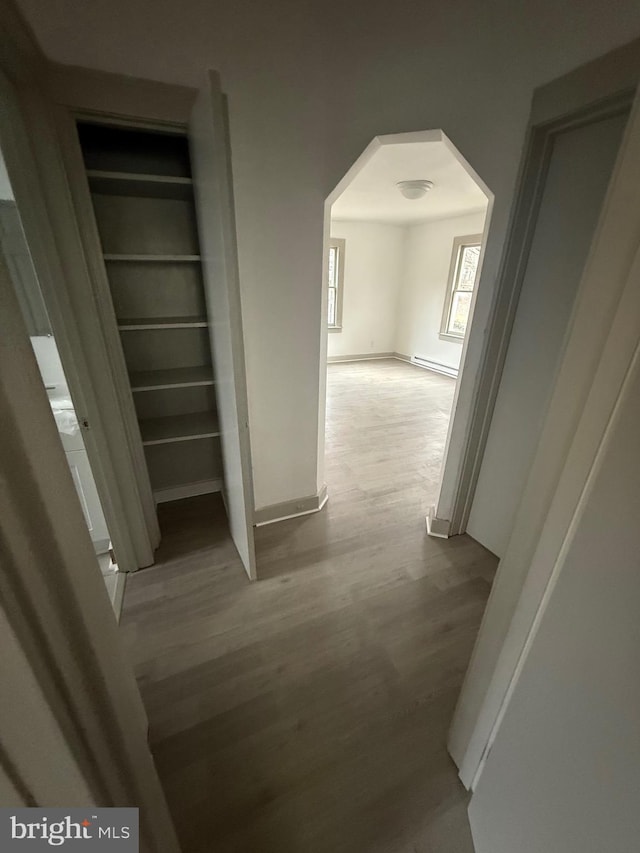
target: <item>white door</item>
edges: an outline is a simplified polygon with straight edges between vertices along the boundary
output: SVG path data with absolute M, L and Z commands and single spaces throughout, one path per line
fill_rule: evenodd
M 225 483 L 225 495 L 231 535 L 249 577 L 255 580 L 256 571 L 253 524 L 254 505 L 243 336 L 233 201 L 225 108 L 218 75 L 210 71 L 207 81 L 198 94 L 192 113 L 189 128 L 192 169 L 202 264 L 216 385 L 217 408 L 220 424 Z
M 638 794 L 640 787 L 639 671 L 640 529 L 637 522 L 640 504 L 640 203 L 640 93 L 636 99 L 582 281 L 574 317 L 527 488 L 547 512 L 531 555 L 520 556 L 526 576 L 473 737 L 483 751 L 469 811 L 477 853 L 548 853 L 593 853 L 636 850 L 640 829 Z M 531 523 L 531 497 L 519 507 L 520 524 Z M 534 474 L 558 470 L 553 489 Z

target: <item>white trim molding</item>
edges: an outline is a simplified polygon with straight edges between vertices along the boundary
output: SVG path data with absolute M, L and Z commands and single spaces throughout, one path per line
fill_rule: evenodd
M 118 624 L 120 621 L 124 602 L 124 598 L 128 573 L 117 571 L 115 573 L 115 583 L 112 601 L 112 605 Z
M 614 170 L 578 292 L 572 323 L 533 463 L 519 505 L 509 543 L 498 570 L 454 716 L 448 747 L 466 787 L 474 788 L 494 738 L 540 608 L 590 474 L 621 395 L 640 340 L 640 244 L 640 101 L 636 99 Z M 597 102 L 596 109 L 607 109 L 607 102 Z M 640 57 L 640 40 L 636 48 Z
M 441 538 L 448 539 L 450 536 L 451 525 L 450 520 L 438 518 L 435 514 L 436 506 L 430 506 L 425 521 L 428 535 L 435 538 Z
M 330 356 L 327 357 L 327 363 L 342 363 L 371 360 L 388 359 L 395 358 L 396 354 L 393 352 L 380 352 L 376 353 L 352 354 L 348 355 Z
M 327 486 L 325 483 L 316 494 L 276 504 L 268 505 L 256 510 L 254 516 L 254 525 L 259 527 L 297 517 L 315 513 L 323 509 L 328 499 Z
M 415 355 L 411 356 L 396 352 L 379 352 L 377 353 L 371 353 L 331 356 L 327 357 L 327 364 L 344 363 L 373 360 L 384 360 L 393 359 L 405 362 L 429 371 L 457 379 L 459 373 L 458 369 L 450 365 L 435 361 L 419 355 Z

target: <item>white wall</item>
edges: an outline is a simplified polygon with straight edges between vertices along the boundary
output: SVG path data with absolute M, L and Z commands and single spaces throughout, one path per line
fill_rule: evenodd
M 99 4 L 68 0 L 46 5 L 38 0 L 18 0 L 49 57 L 62 62 L 198 87 L 208 67 L 219 69 L 229 105 L 256 502 L 258 507 L 315 493 L 318 487 L 318 435 L 323 201 L 372 139 L 381 134 L 441 127 L 496 195 L 484 269 L 487 286 L 475 305 L 478 327 L 467 347 L 470 358 L 480 351 L 510 210 L 532 91 L 538 86 L 640 33 L 640 5 L 634 0 L 618 0 L 613 15 L 608 0 L 527 0 L 523 3 L 496 2 L 491 10 L 473 0 L 421 4 L 398 0 L 390 16 L 388 3 L 377 0 L 314 3 L 283 0 L 261 5 L 249 0 L 159 0 L 150 16 L 148 0 L 117 0 Z
M 328 332 L 328 355 L 335 357 L 394 352 L 410 356 L 418 354 L 455 368 L 459 366 L 463 343 L 441 340 L 439 334 L 449 275 L 453 241 L 457 237 L 482 233 L 485 216 L 483 211 L 456 217 L 403 226 L 368 222 L 331 221 L 331 237 L 346 239 L 345 254 L 343 317 L 342 332 Z
M 403 278 L 405 247 L 405 228 L 397 225 L 362 222 L 334 221 L 331 225 L 331 237 L 346 239 L 345 254 L 342 331 L 329 331 L 328 336 L 328 356 L 336 356 L 391 352 L 395 351 L 396 322 L 399 293 Z
M 447 288 L 454 237 L 481 234 L 484 226 L 485 212 L 481 212 L 448 219 L 421 223 L 407 227 L 403 284 L 398 305 L 397 327 L 394 351 L 409 356 L 417 354 L 455 368 L 459 366 L 462 350 L 462 342 L 442 341 L 439 336 L 444 303 L 447 295 Z
M 640 789 L 640 632 L 638 614 L 640 603 L 640 527 L 637 520 L 640 503 L 640 441 L 640 371 L 636 362 L 635 373 L 602 459 L 572 534 L 558 576 L 486 764 L 471 801 L 470 817 L 477 853 L 604 853 L 624 853 L 637 850 L 640 827 L 638 796 Z
M 0 673 L 4 690 L 11 700 L 0 703 L 1 745 L 4 759 L 10 759 L 15 782 L 17 776 L 22 784 L 42 805 L 63 807 L 69 804 L 90 806 L 95 805 L 95 798 L 91 792 L 87 781 L 69 746 L 68 733 L 61 729 L 21 643 L 14 632 L 4 609 L 0 608 L 0 639 L 3 651 L 0 657 Z M 2 787 L 2 807 L 22 807 L 31 805 L 13 785 Z M 45 752 L 48 758 L 43 761 Z

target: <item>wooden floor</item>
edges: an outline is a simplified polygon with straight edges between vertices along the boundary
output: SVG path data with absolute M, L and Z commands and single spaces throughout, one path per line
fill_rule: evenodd
M 445 747 L 447 729 L 486 600 L 497 560 L 467 536 L 440 541 L 425 536 L 424 514 L 435 493 L 454 381 L 396 361 L 329 366 L 327 472 L 330 500 L 321 513 L 257 529 L 258 583 L 248 583 L 227 535 L 220 499 L 209 496 L 162 507 L 163 541 L 156 566 L 129 577 L 122 624 L 149 716 L 153 751 L 185 853 L 472 853 L 464 792 Z

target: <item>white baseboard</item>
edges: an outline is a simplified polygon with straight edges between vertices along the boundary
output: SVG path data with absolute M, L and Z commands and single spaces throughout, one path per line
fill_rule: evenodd
M 123 572 L 116 572 L 116 579 L 114 595 L 112 601 L 112 605 L 115 613 L 116 619 L 119 623 L 121 616 L 127 579 L 127 574 Z
M 435 538 L 439 538 L 448 539 L 450 536 L 450 530 L 451 524 L 449 520 L 445 519 L 441 519 L 435 516 L 435 507 L 430 507 L 426 517 L 426 526 L 428 535 Z
M 386 352 L 382 353 L 358 354 L 339 356 L 327 356 L 327 364 L 338 363 L 344 363 L 373 360 L 388 359 L 396 359 L 433 372 L 453 378 L 457 378 L 459 372 L 457 368 L 434 361 L 404 354 L 396 352 Z
M 119 622 L 122 610 L 127 576 L 127 572 L 120 572 L 113 568 L 112 570 L 103 574 L 104 581 L 109 598 L 117 621 Z
M 93 540 L 94 549 L 97 556 L 99 556 L 108 553 L 111 547 L 111 541 L 108 537 L 104 539 Z
M 342 363 L 360 361 L 395 358 L 395 353 L 391 352 L 381 352 L 379 353 L 374 353 L 356 354 L 336 356 L 327 356 L 327 363 Z
M 153 493 L 156 504 L 166 502 L 192 497 L 214 492 L 220 492 L 222 489 L 222 479 L 211 479 L 179 486 L 155 490 Z
M 327 487 L 325 483 L 317 494 L 276 504 L 266 506 L 256 510 L 254 514 L 254 525 L 259 527 L 293 518 L 311 514 L 321 511 L 328 499 Z

